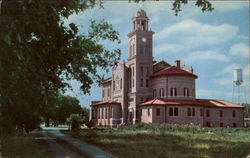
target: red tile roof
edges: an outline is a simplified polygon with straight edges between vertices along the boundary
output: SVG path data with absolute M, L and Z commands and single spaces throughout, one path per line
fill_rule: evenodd
M 157 105 L 190 105 L 201 106 L 208 107 L 212 107 L 235 108 L 244 108 L 243 106 L 226 101 L 222 100 L 215 100 L 205 99 L 187 100 L 168 100 L 158 99 L 154 99 L 149 101 L 148 101 L 141 104 L 139 106 Z
M 91 107 L 92 106 L 100 105 L 107 104 L 118 104 L 118 102 L 111 100 L 103 100 L 105 101 L 101 101 L 92 103 Z
M 168 67 L 164 69 L 153 74 L 151 77 L 166 76 L 190 76 L 195 78 L 199 78 L 196 75 L 181 68 L 174 66 L 170 66 L 172 67 Z

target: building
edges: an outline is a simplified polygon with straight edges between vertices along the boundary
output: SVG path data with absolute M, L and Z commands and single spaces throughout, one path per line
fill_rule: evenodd
M 132 31 L 128 35 L 128 40 L 129 50 L 127 62 L 118 61 L 112 70 L 112 76 L 101 83 L 102 89 L 102 101 L 93 101 L 90 106 L 90 120 L 97 126 L 106 126 L 111 127 L 126 124 L 133 124 L 138 122 L 153 123 L 184 124 L 192 124 L 204 126 L 239 127 L 243 127 L 243 106 L 220 100 L 196 99 L 196 92 L 195 81 L 198 77 L 193 73 L 193 69 L 182 65 L 179 60 L 175 60 L 175 65 L 171 65 L 164 61 L 157 62 L 153 60 L 153 54 L 152 50 L 153 36 L 154 32 L 149 29 L 148 22 L 149 20 L 144 10 L 138 10 L 132 18 Z

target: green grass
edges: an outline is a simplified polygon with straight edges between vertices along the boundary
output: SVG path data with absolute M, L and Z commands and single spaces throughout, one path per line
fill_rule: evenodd
M 21 135 L 9 136 L 2 138 L 1 137 L 2 143 L 2 156 L 8 158 L 49 158 L 53 157 L 51 152 L 48 149 L 47 144 L 44 144 L 46 143 L 35 139 L 35 134 L 30 134 L 28 135 Z
M 170 158 L 174 157 L 183 158 L 181 157 L 190 158 L 210 157 L 223 158 L 225 157 L 230 158 L 244 158 L 250 153 L 250 129 L 236 128 L 206 128 L 188 125 L 159 125 L 139 124 L 123 127 L 116 129 L 97 129 L 83 130 L 77 133 L 65 132 L 79 139 L 82 139 L 103 149 L 121 158 L 136 158 L 140 157 L 149 158 L 153 158 L 157 157 L 164 158 Z

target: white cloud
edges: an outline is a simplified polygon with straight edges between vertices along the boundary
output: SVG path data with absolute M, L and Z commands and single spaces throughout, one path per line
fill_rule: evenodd
M 191 53 L 185 58 L 188 62 L 193 61 L 209 60 L 211 60 L 221 62 L 228 62 L 231 60 L 228 57 L 223 54 L 218 52 L 219 51 L 213 50 L 210 50 L 206 51 L 198 51 Z
M 211 2 L 214 9 L 220 11 L 231 11 L 240 10 L 245 8 L 249 8 L 249 2 L 247 1 L 232 1 L 228 2 L 224 1 L 209 1 Z
M 191 19 L 187 19 L 180 22 L 176 24 L 169 26 L 165 28 L 161 31 L 155 34 L 155 40 L 159 42 L 163 41 L 171 45 L 172 44 L 177 44 L 181 45 L 179 47 L 183 50 L 189 50 L 192 48 L 207 46 L 212 46 L 222 44 L 228 41 L 233 37 L 235 37 L 238 31 L 238 27 L 227 24 L 223 24 L 216 26 L 217 25 L 203 24 L 201 23 Z
M 249 53 L 249 45 L 243 43 L 239 43 L 234 45 L 230 48 L 229 53 L 236 56 L 246 57 L 249 57 L 250 53 L 249 55 L 250 51 Z

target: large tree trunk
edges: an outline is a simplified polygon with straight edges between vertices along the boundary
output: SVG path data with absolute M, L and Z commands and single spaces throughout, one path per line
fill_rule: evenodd
M 50 118 L 48 117 L 46 117 L 46 122 L 45 127 L 50 127 Z

